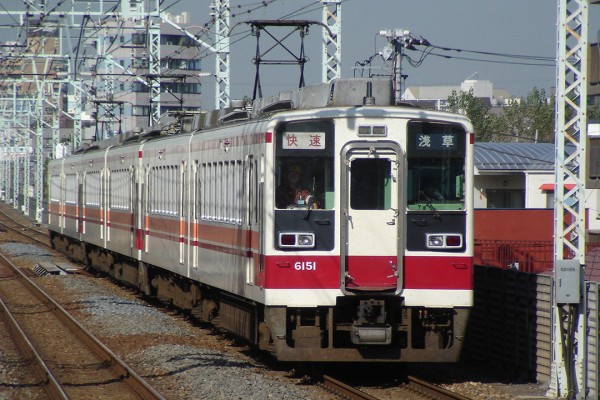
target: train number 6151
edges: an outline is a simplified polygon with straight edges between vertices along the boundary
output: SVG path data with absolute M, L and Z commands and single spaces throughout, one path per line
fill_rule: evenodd
M 305 262 L 297 262 L 294 264 L 294 268 L 299 271 L 309 271 L 316 270 L 317 266 L 316 261 L 307 261 Z

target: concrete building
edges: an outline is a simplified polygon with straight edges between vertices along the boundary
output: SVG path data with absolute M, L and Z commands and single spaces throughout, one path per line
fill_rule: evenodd
M 459 85 L 425 86 L 408 86 L 403 95 L 403 100 L 409 102 L 427 103 L 430 108 L 434 108 L 440 110 L 447 110 L 447 100 L 452 94 L 454 90 L 456 93 L 473 91 L 473 95 L 480 98 L 492 107 L 504 105 L 507 100 L 511 98 L 510 94 L 506 90 L 502 89 L 494 88 L 492 82 L 487 80 L 467 79 Z
M 149 39 L 147 31 L 139 21 L 121 21 L 105 30 L 104 34 L 96 39 L 94 46 L 99 55 L 96 59 L 88 59 L 88 67 L 91 72 L 91 93 L 96 100 L 87 99 L 88 112 L 96 122 L 92 135 L 98 140 L 133 130 L 138 127 L 148 127 L 151 123 L 151 109 L 159 103 L 161 116 L 173 111 L 195 111 L 201 108 L 201 75 L 200 48 L 194 40 L 180 30 L 165 22 L 160 23 L 160 74 L 151 73 L 149 67 Z M 200 31 L 198 27 L 192 28 L 189 19 L 189 13 L 185 12 L 179 15 L 166 15 L 185 30 Z M 160 81 L 160 97 L 158 101 L 150 97 L 150 87 Z M 89 131 L 85 138 L 91 139 Z

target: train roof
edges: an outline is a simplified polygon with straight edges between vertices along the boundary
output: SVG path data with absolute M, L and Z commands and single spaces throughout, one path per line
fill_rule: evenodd
M 92 143 L 93 148 L 104 148 L 117 145 L 150 140 L 175 134 L 196 132 L 229 124 L 262 119 L 283 111 L 293 111 L 342 107 L 384 106 L 402 106 L 417 109 L 419 108 L 409 103 L 395 104 L 393 83 L 390 79 L 376 78 L 340 78 L 327 83 L 290 90 L 252 101 L 234 100 L 230 107 L 211 111 L 175 112 L 176 122 L 158 125 L 122 134 L 106 140 Z M 449 113 L 437 112 L 447 117 Z M 75 152 L 86 151 L 84 147 Z M 427 111 L 432 114 L 436 111 Z

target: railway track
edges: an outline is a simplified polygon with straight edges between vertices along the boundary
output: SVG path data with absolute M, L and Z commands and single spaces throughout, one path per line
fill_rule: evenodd
M 323 381 L 322 386 L 327 390 L 337 395 L 346 399 L 357 400 L 377 400 L 377 398 L 344 383 L 332 377 L 325 375 L 323 377 Z
M 406 388 L 411 391 L 426 396 L 425 398 L 439 400 L 471 400 L 470 398 L 459 394 L 454 392 L 449 391 L 436 385 L 427 382 L 415 377 L 409 376 L 408 379 L 409 382 Z
M 448 400 L 472 400 L 462 395 L 447 390 L 415 377 L 408 376 L 408 384 L 401 387 L 395 392 L 395 398 L 409 399 Z M 342 398 L 352 400 L 379 400 L 375 397 L 329 376 L 323 376 L 323 381 L 322 386 L 327 390 Z
M 48 240 L 48 231 L 44 228 L 39 227 L 30 222 L 26 224 L 21 222 L 16 218 L 14 217 L 2 207 L 0 210 L 0 229 L 9 230 L 12 232 L 29 239 L 48 248 L 51 247 Z
M 1 349 L 2 353 L 18 351 L 20 356 L 13 356 L 21 370 L 10 378 L 24 380 L 17 385 L 26 386 L 31 390 L 42 390 L 48 398 L 56 399 L 79 398 L 110 399 L 163 399 L 163 397 L 73 318 L 57 303 L 45 294 L 32 280 L 28 278 L 4 256 L 0 255 L 0 296 L 4 304 L 1 308 L 3 332 L 10 331 L 14 342 L 13 349 Z M 29 365 L 29 375 L 23 370 Z

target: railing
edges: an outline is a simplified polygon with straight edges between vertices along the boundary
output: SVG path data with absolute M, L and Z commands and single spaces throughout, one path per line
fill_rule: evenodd
M 536 273 L 552 270 L 554 259 L 553 241 L 520 241 L 498 240 L 475 240 L 474 263 L 477 265 L 493 267 L 504 269 L 510 269 L 523 272 Z
M 499 268 L 531 273 L 539 273 L 552 270 L 554 263 L 554 253 L 553 242 L 549 241 L 521 241 L 499 240 L 484 240 L 476 239 L 474 243 L 474 264 L 482 266 Z M 586 254 L 589 259 L 593 251 L 597 251 L 600 247 L 600 243 L 594 242 L 588 242 L 586 245 Z M 566 254 L 565 259 L 571 258 Z

